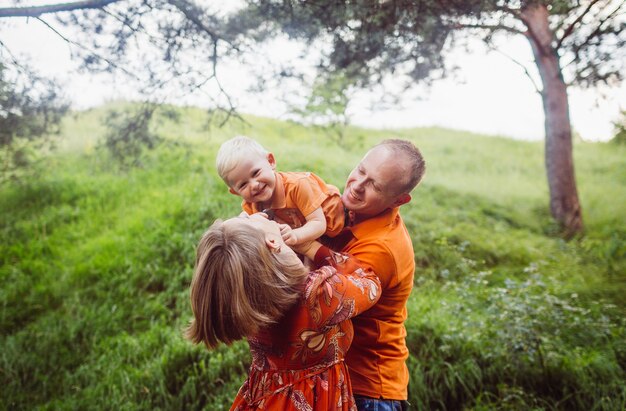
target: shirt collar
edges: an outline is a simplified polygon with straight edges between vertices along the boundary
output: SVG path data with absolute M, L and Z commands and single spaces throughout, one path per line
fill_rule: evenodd
M 272 203 L 270 207 L 272 209 L 282 209 L 286 207 L 285 192 L 284 184 L 282 176 L 279 173 L 275 172 L 275 185 Z
M 350 225 L 349 229 L 351 230 L 354 237 L 360 238 L 368 233 L 381 227 L 386 227 L 395 224 L 399 215 L 399 206 L 391 209 L 386 210 L 379 214 L 366 220 L 362 221 L 356 225 L 352 225 L 354 218 L 354 213 L 349 211 L 349 219 Z

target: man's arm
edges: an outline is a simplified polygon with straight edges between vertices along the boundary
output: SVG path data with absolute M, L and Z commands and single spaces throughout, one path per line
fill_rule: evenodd
M 379 276 L 383 289 L 387 289 L 389 286 L 393 286 L 398 281 L 398 277 L 397 263 L 391 251 L 387 246 L 379 242 L 375 243 L 357 244 L 346 247 L 341 251 L 346 252 L 358 259 L 363 266 L 371 269 Z
M 317 252 L 315 258 L 320 267 L 309 278 L 306 284 L 307 305 L 312 309 L 312 316 L 321 328 L 336 324 L 355 316 L 369 309 L 377 302 L 381 295 L 380 281 L 373 271 L 363 268 L 358 260 L 347 254 L 334 252 L 326 247 L 320 247 Z

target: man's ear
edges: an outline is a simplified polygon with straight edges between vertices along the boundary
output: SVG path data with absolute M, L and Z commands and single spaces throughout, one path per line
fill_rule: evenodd
M 273 153 L 268 153 L 267 156 L 267 160 L 273 170 L 275 170 L 276 166 L 276 162 Z
M 393 205 L 394 208 L 405 204 L 411 201 L 412 196 L 408 193 L 402 193 L 404 194 L 399 195 L 394 202 Z

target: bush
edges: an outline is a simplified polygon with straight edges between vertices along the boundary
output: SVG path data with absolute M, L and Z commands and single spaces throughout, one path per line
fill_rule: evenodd
M 615 134 L 611 141 L 612 143 L 620 145 L 626 145 L 626 111 L 622 109 L 621 114 L 621 119 L 614 123 L 615 130 Z

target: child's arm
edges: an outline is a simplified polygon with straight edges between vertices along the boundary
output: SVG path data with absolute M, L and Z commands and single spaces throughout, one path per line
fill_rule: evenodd
M 283 226 L 281 229 L 281 233 L 285 244 L 290 245 L 299 244 L 312 241 L 323 235 L 326 230 L 326 220 L 322 208 L 319 207 L 305 217 L 307 221 L 304 225 L 296 229 L 292 229 L 288 226 Z

